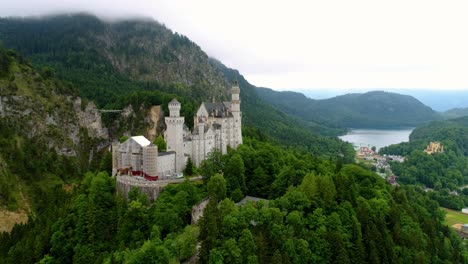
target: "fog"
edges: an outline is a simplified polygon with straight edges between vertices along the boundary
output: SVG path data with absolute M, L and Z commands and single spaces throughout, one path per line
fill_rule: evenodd
M 171 29 L 189 37 L 211 56 L 218 59 L 228 66 L 239 70 L 253 84 L 280 90 L 322 90 L 397 89 L 468 90 L 468 80 L 465 76 L 468 71 L 468 35 L 463 33 L 468 22 L 465 12 L 468 8 L 468 2 L 464 1 L 401 0 L 389 1 L 361 0 L 351 1 L 340 0 L 334 1 L 249 1 L 245 0 L 229 1 L 202 0 L 198 1 L 140 0 L 133 1 L 113 0 L 93 1 L 89 0 L 41 1 L 18 0 L 0 2 L 0 16 L 24 16 L 79 12 L 90 12 L 108 20 L 120 19 L 130 17 L 150 17 L 164 24 Z

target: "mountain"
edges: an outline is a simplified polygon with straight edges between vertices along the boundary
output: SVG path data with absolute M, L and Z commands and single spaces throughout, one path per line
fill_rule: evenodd
M 279 92 L 264 88 L 260 88 L 256 90 L 262 99 L 275 105 L 285 112 L 302 119 L 334 127 L 361 128 L 383 128 L 410 127 L 419 125 L 439 118 L 438 114 L 429 107 L 426 106 L 416 99 L 410 96 L 393 93 L 377 91 L 369 92 L 361 94 L 348 94 L 327 99 L 319 100 L 315 100 L 308 98 L 302 94 L 294 92 Z
M 468 107 L 466 108 L 454 108 L 441 113 L 442 116 L 446 118 L 455 118 L 459 117 L 468 116 Z
M 97 103 L 98 107 L 110 109 L 122 109 L 130 104 L 137 115 L 143 118 L 145 112 L 151 105 L 162 104 L 165 111 L 168 98 L 177 96 L 182 99 L 182 113 L 188 117 L 192 115 L 202 100 L 209 100 L 213 97 L 220 99 L 227 99 L 231 82 L 236 80 L 240 83 L 243 117 L 243 122 L 248 126 L 261 130 L 263 134 L 282 144 L 296 146 L 319 155 L 334 157 L 345 155 L 352 161 L 352 151 L 347 150 L 346 144 L 334 137 L 326 137 L 322 135 L 336 135 L 343 132 L 343 129 L 331 128 L 320 123 L 302 120 L 291 116 L 258 97 L 253 86 L 246 81 L 241 74 L 208 57 L 197 45 L 185 37 L 174 33 L 155 21 L 140 19 L 110 22 L 106 22 L 88 14 L 54 16 L 37 19 L 27 18 L 0 19 L 0 40 L 5 46 L 19 51 L 40 67 L 47 67 L 55 71 L 58 78 L 71 83 L 78 89 L 81 96 Z M 111 131 L 111 136 L 118 137 L 125 131 Z M 194 123 L 190 117 L 186 119 L 189 127 Z
M 106 145 L 124 135 L 146 134 L 151 139 L 164 128 L 163 115 L 169 101 L 176 97 L 183 103 L 182 113 L 190 127 L 193 123 L 192 116 L 202 100 L 209 100 L 213 97 L 227 100 L 231 81 L 236 80 L 240 83 L 245 135 L 265 138 L 328 158 L 352 161 L 354 153 L 351 147 L 335 137 L 326 137 L 313 132 L 318 130 L 338 134 L 333 129 L 319 125 L 313 126 L 281 111 L 258 97 L 253 86 L 246 81 L 240 73 L 207 56 L 198 46 L 183 36 L 175 34 L 155 21 L 140 19 L 116 22 L 105 22 L 93 16 L 81 14 L 48 17 L 41 19 L 24 18 L 18 19 L 0 19 L 0 42 L 8 48 L 21 51 L 6 50 L 0 47 L 0 130 L 2 137 L 0 144 L 0 205 L 10 210 L 29 210 L 37 213 L 37 196 L 46 196 L 52 186 L 79 181 L 85 171 L 105 168 L 108 156 Z M 123 110 L 122 113 L 99 113 L 101 108 Z
M 424 104 L 439 112 L 446 111 L 453 108 L 461 108 L 468 107 L 468 91 L 460 90 L 444 90 L 422 89 L 412 89 L 390 88 L 389 91 L 396 93 L 413 96 Z M 317 90 L 303 89 L 302 93 L 311 98 L 318 99 L 323 99 L 345 94 L 348 93 L 363 93 L 369 91 L 369 89 L 337 89 Z M 382 90 L 383 89 L 375 88 L 370 90 Z
M 0 233 L 0 258 L 2 263 L 180 263 L 196 261 L 199 256 L 202 263 L 299 263 L 303 262 L 332 263 L 402 262 L 407 263 L 462 263 L 466 260 L 462 242 L 443 222 L 444 216 L 424 191 L 414 188 L 393 188 L 377 175 L 356 165 L 343 165 L 341 161 L 354 157 L 349 145 L 335 138 L 324 137 L 310 132 L 312 124 L 290 116 L 258 97 L 254 88 L 237 72 L 206 56 L 191 60 L 175 57 L 146 58 L 142 56 L 133 65 L 142 65 L 143 73 L 127 67 L 124 53 L 131 45 L 124 36 L 111 50 L 101 46 L 115 41 L 110 39 L 95 43 L 89 41 L 128 35 L 136 44 L 148 34 L 156 39 L 142 23 L 156 26 L 155 22 L 142 21 L 102 22 L 93 17 L 82 16 L 62 16 L 40 20 L 21 19 L 0 25 L 7 47 L 21 48 L 33 63 L 14 52 L 0 49 L 0 156 L 0 199 L 26 193 L 31 209 L 29 222 L 14 227 L 9 233 Z M 177 97 L 182 103 L 184 116 L 191 115 L 205 95 L 219 92 L 220 97 L 227 97 L 227 87 L 222 85 L 237 79 L 242 89 L 245 143 L 221 157 L 214 153 L 199 169 L 213 174 L 206 184 L 187 181 L 166 186 L 155 203 L 150 205 L 146 196 L 135 189 L 130 191 L 128 200 L 116 193 L 115 180 L 106 173 L 112 159 L 106 150 L 107 142 L 123 135 L 144 133 L 166 107 L 168 100 Z M 192 207 L 209 195 L 209 201 L 199 225 L 191 224 Z M 233 202 L 242 199 L 243 194 L 270 199 L 238 206 Z M 123 109 L 122 114 L 99 114 L 98 108 Z M 207 67 L 206 76 L 194 71 L 199 65 Z M 147 117 L 153 105 L 162 105 L 152 117 Z M 198 49 L 193 43 L 183 42 L 183 49 Z M 29 37 L 37 30 L 44 42 Z M 145 77 L 147 67 L 158 76 Z M 142 27 L 136 41 L 131 35 Z M 16 43 L 11 39 L 22 39 L 31 43 Z M 171 46 L 166 54 L 179 54 Z M 158 64 L 167 59 L 173 60 L 170 65 Z M 113 27 L 126 24 L 111 34 Z M 211 91 L 203 90 L 198 81 Z
M 39 213 L 46 205 L 42 203 L 47 193 L 54 191 L 55 186 L 71 182 L 93 166 L 93 161 L 100 162 L 96 154 L 102 152 L 107 143 L 108 137 L 108 131 L 102 122 L 100 114 L 94 103 L 83 100 L 74 92 L 73 88 L 53 77 L 50 71 L 41 72 L 34 68 L 27 60 L 17 53 L 0 48 L 0 213 L 5 210 L 12 211 L 25 211 L 29 214 Z M 9 221 L 8 216 L 12 213 L 0 218 L 1 231 L 6 227 L 5 223 Z

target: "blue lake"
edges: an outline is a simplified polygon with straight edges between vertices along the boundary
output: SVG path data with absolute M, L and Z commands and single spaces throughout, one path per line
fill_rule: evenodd
M 356 147 L 365 146 L 370 147 L 374 146 L 378 149 L 382 147 L 403 142 L 408 142 L 410 133 L 413 131 L 413 127 L 409 129 L 388 130 L 378 129 L 351 129 L 346 135 L 338 137 L 341 139 L 348 142 L 352 143 Z

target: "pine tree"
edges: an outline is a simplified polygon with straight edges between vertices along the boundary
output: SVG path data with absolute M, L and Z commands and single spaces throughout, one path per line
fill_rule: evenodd
M 193 164 L 191 158 L 189 157 L 187 161 L 186 167 L 185 168 L 183 172 L 184 172 L 184 175 L 191 176 L 192 176 L 194 172 L 193 171 Z

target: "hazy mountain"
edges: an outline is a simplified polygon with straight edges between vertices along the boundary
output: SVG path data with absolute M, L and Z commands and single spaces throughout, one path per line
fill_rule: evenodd
M 468 107 L 466 108 L 454 108 L 446 111 L 440 114 L 446 118 L 453 118 L 465 116 L 468 116 Z
M 276 105 L 281 109 L 286 112 L 304 119 L 320 123 L 324 123 L 330 126 L 354 128 L 384 128 L 407 127 L 415 126 L 439 118 L 438 114 L 429 107 L 423 104 L 415 98 L 410 96 L 393 93 L 377 91 L 360 94 L 348 94 L 334 97 L 329 99 L 317 100 L 311 99 L 302 94 L 294 92 L 277 92 L 270 89 L 260 88 L 257 91 L 260 97 L 269 102 Z
M 439 91 L 426 89 L 386 89 L 386 91 L 402 94 L 413 96 L 426 105 L 437 111 L 446 111 L 453 108 L 463 108 L 468 107 L 468 91 L 443 90 Z M 349 93 L 364 93 L 369 90 L 344 89 L 310 90 L 305 89 L 300 92 L 313 99 L 326 99 Z M 383 90 L 377 88 L 374 90 Z

